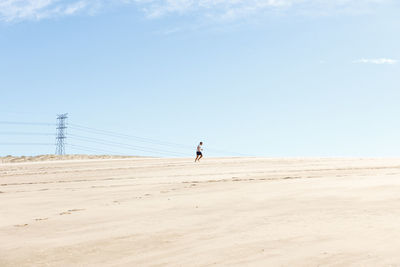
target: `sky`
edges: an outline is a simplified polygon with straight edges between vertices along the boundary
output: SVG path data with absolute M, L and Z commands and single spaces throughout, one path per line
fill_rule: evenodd
M 56 114 L 68 113 L 66 153 L 150 155 L 155 156 L 192 156 L 199 141 L 204 141 L 204 155 L 209 156 L 320 157 L 394 157 L 400 155 L 400 77 L 400 1 L 392 0 L 111 0 L 0 0 L 0 155 L 34 155 L 55 153 Z

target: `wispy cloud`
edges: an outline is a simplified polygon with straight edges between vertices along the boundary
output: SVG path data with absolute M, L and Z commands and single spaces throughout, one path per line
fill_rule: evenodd
M 54 17 L 75 15 L 81 12 L 90 13 L 96 8 L 98 7 L 100 2 L 95 0 L 75 0 L 71 1 L 55 0 L 0 0 L 0 20 L 8 22 L 26 20 L 39 20 Z
M 175 14 L 176 15 L 199 15 L 208 18 L 216 19 L 215 18 L 227 20 L 234 19 L 256 15 L 262 15 L 271 12 L 281 12 L 292 11 L 299 14 L 325 14 L 341 12 L 342 13 L 363 13 L 374 10 L 377 5 L 381 5 L 393 2 L 392 0 L 125 0 L 125 2 L 135 2 L 149 17 L 154 18 Z
M 386 58 L 368 59 L 363 58 L 352 62 L 354 63 L 358 63 L 371 64 L 380 64 L 378 65 L 385 64 L 397 64 L 398 62 L 398 60 Z
M 353 13 L 357 13 L 374 10 L 376 6 L 393 2 L 394 0 L 0 0 L 0 21 L 7 21 L 36 20 L 53 17 L 64 16 L 69 16 L 77 14 L 93 14 L 96 10 L 105 9 L 115 5 L 134 5 L 143 12 L 147 17 L 154 18 L 158 18 L 169 15 L 184 16 L 196 16 L 208 19 L 212 19 L 233 20 L 244 17 L 250 17 L 254 15 L 261 15 L 276 11 L 281 12 L 293 11 L 302 14 L 323 14 L 339 12 Z

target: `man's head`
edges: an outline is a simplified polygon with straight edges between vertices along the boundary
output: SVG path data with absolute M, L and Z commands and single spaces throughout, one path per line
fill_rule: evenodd
M 203 142 L 200 142 L 200 145 L 203 145 Z

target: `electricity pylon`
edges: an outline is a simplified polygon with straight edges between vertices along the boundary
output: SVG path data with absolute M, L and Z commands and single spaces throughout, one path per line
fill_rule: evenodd
M 66 114 L 61 114 L 57 115 L 57 124 L 56 147 L 56 154 L 59 155 L 65 155 L 65 145 L 66 133 L 67 125 L 66 121 L 68 117 L 68 113 L 64 113 Z

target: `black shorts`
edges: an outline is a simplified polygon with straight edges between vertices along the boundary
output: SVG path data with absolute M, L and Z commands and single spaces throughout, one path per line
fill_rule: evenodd
M 198 156 L 202 156 L 202 152 L 196 152 L 197 157 Z

